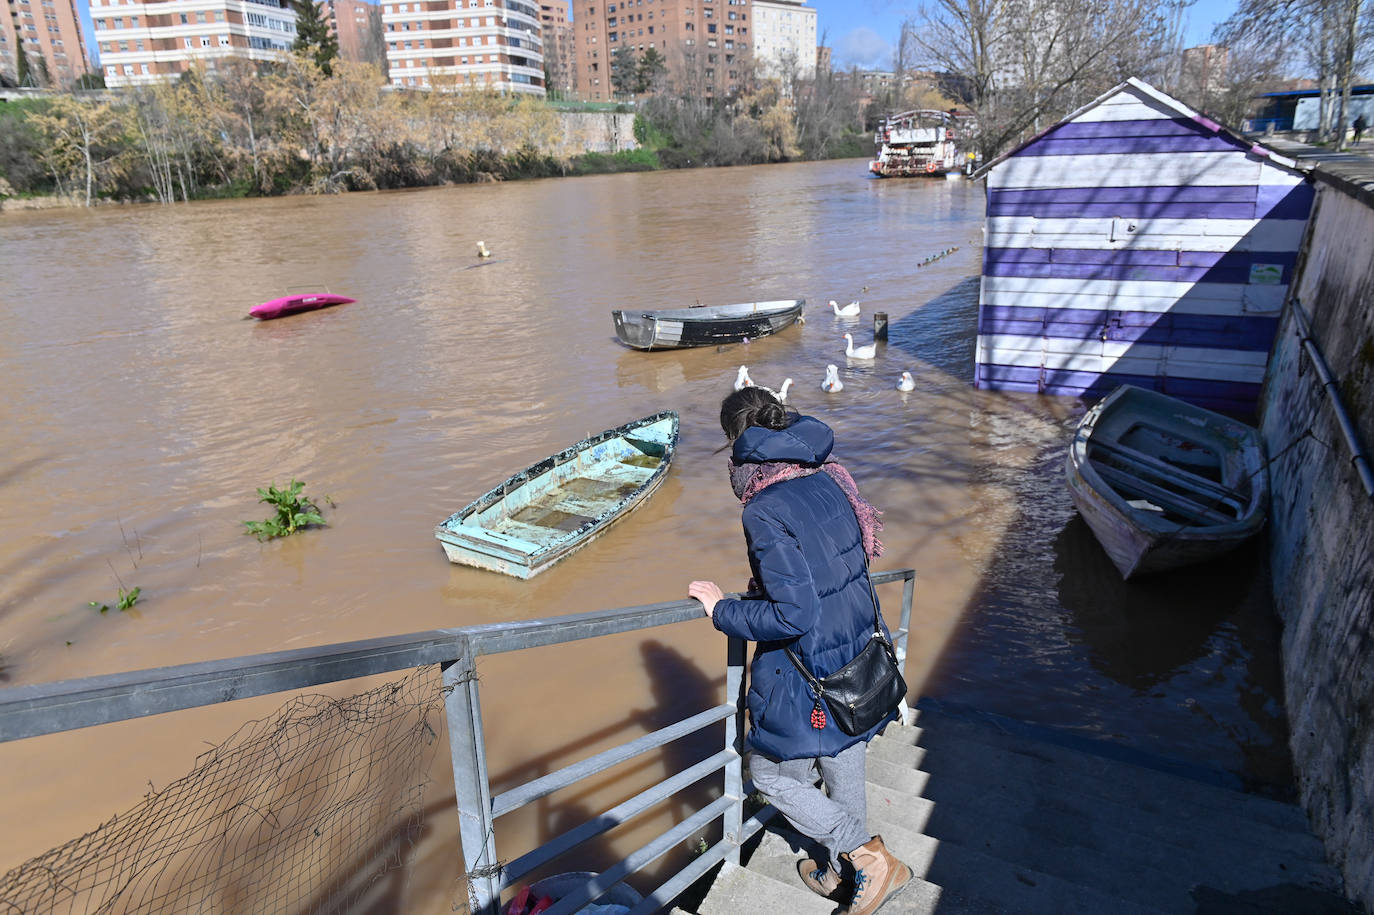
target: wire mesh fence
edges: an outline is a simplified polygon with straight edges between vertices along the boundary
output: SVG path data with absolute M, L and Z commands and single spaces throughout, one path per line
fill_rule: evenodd
M 439 672 L 426 666 L 400 679 L 343 699 L 310 694 L 292 699 L 270 717 L 247 723 L 222 744 L 198 757 L 191 772 L 82 836 L 27 861 L 0 877 L 0 913 L 171 913 L 194 912 L 319 913 L 344 911 L 364 897 L 387 872 L 399 866 L 420 827 L 428 772 L 440 738 L 444 712 Z

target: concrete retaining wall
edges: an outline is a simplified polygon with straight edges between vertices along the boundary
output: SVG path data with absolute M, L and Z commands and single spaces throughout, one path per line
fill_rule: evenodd
M 1301 351 L 1291 302 L 1280 325 L 1261 400 L 1261 427 L 1272 460 L 1271 535 L 1275 602 L 1284 624 L 1283 657 L 1292 746 L 1304 806 L 1333 863 L 1342 870 L 1349 895 L 1374 911 L 1374 503 L 1366 493 L 1351 461 L 1352 456 L 1309 357 Z M 1365 448 L 1374 442 L 1374 185 L 1374 168 L 1321 166 L 1317 171 L 1318 193 L 1294 295 L 1311 319 L 1312 337 L 1326 360 Z
M 563 149 L 572 155 L 588 152 L 611 153 L 634 149 L 638 146 L 633 135 L 635 113 L 595 112 L 558 112 L 563 131 Z

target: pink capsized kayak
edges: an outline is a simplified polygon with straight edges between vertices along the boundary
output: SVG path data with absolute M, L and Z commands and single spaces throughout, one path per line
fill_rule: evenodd
M 259 304 L 250 310 L 249 315 L 259 319 L 266 320 L 330 306 L 355 302 L 354 298 L 339 295 L 313 293 L 282 297 Z

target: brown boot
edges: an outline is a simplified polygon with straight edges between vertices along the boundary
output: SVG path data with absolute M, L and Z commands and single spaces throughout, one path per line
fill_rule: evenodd
M 798 861 L 797 869 L 802 881 L 810 890 L 823 897 L 834 898 L 842 883 L 840 876 L 828 863 L 819 863 L 812 859 L 808 858 Z
M 842 857 L 848 858 L 855 870 L 855 890 L 849 906 L 843 910 L 846 915 L 870 915 L 912 879 L 912 870 L 887 850 L 881 836 L 874 836 L 870 841 Z

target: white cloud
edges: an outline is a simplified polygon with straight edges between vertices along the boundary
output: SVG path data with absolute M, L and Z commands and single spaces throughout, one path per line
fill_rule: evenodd
M 890 69 L 893 50 L 892 44 L 872 29 L 867 27 L 858 27 L 841 36 L 834 44 L 834 65 L 838 69 L 847 69 L 854 66 L 864 69 Z

